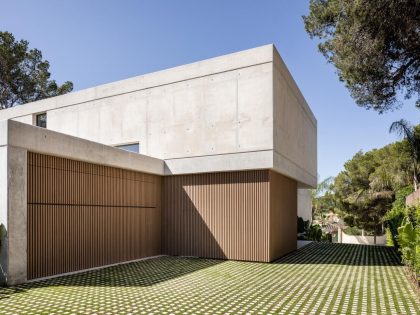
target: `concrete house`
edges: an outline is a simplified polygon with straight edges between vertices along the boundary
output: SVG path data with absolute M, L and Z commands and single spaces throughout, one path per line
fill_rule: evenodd
M 268 45 L 100 86 L 0 111 L 0 221 L 8 232 L 2 240 L 0 262 L 3 281 L 12 284 L 164 254 L 266 262 L 270 262 L 296 249 L 296 222 L 298 203 L 307 204 L 305 189 L 316 186 L 317 177 L 317 124 L 314 116 L 274 46 Z

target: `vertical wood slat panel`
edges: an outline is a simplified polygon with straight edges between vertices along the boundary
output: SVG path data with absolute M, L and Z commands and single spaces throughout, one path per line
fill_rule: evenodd
M 268 227 L 270 231 L 270 260 L 274 260 L 296 249 L 297 245 L 296 239 L 297 223 L 297 182 L 291 179 L 274 172 L 270 170 L 269 174 L 270 180 L 270 218 Z
M 159 176 L 147 174 L 29 152 L 28 159 L 28 279 L 33 279 L 127 261 L 160 254 L 161 250 L 160 202 L 161 180 Z
M 258 170 L 256 171 L 249 171 L 168 176 L 163 178 L 162 233 L 162 238 L 163 253 L 171 255 L 187 255 L 213 258 L 258 261 L 270 261 L 269 246 L 269 228 L 268 224 L 270 207 L 269 196 L 270 184 L 267 170 Z

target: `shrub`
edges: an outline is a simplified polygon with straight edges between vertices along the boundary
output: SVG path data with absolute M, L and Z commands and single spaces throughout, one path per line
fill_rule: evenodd
M 389 230 L 391 234 L 393 244 L 397 249 L 399 248 L 398 235 L 398 229 L 402 224 L 403 220 L 407 215 L 408 207 L 406 207 L 405 202 L 406 197 L 414 191 L 411 185 L 410 186 L 403 188 L 396 192 L 396 197 L 394 202 L 393 202 L 391 210 L 385 215 L 384 220 L 386 221 L 386 225 Z
M 386 233 L 386 245 L 389 246 L 395 247 L 395 244 L 393 236 L 389 227 L 388 227 L 385 229 Z
M 420 204 L 416 207 L 406 207 L 405 212 L 405 216 L 398 230 L 398 235 L 397 239 L 400 255 L 401 253 L 402 262 L 412 270 L 418 284 L 418 276 L 420 272 Z
M 356 227 L 350 227 L 346 228 L 343 232 L 348 235 L 362 235 L 362 233 L 360 229 Z
M 414 267 L 415 256 L 416 250 L 416 231 L 411 221 L 406 217 L 403 221 L 402 225 L 398 229 L 398 242 L 400 246 L 400 251 L 402 255 L 403 262 L 409 266 Z
M 310 225 L 310 221 L 308 220 L 306 221 L 302 219 L 304 218 L 298 217 L 297 220 L 297 232 L 298 234 L 303 233 L 308 229 Z

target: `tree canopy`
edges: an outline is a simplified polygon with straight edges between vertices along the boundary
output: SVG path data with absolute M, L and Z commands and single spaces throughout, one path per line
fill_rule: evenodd
M 413 166 L 408 141 L 404 141 L 396 142 L 379 149 L 375 149 L 364 153 L 360 151 L 353 156 L 353 158 L 345 163 L 343 171 L 339 173 L 335 180 L 333 188 L 334 196 L 337 203 L 337 207 L 354 218 L 354 225 L 369 231 L 377 232 L 384 220 L 386 213 L 390 210 L 395 199 L 396 192 L 405 187 L 411 186 Z
M 72 82 L 68 81 L 61 85 L 57 85 L 56 81 L 50 79 L 49 62 L 42 59 L 42 53 L 37 49 L 29 49 L 29 43 L 24 40 L 16 41 L 13 35 L 8 32 L 0 32 L 0 109 L 8 108 L 17 105 L 39 100 L 50 97 L 64 94 L 72 91 L 73 86 Z
M 414 97 L 416 101 L 416 106 L 420 106 L 420 0 L 383 0 L 379 1 L 363 0 L 310 0 L 310 14 L 304 17 L 305 28 L 311 38 L 320 38 L 319 49 L 324 55 L 336 68 L 340 80 L 344 82 L 357 104 L 366 108 L 376 110 L 380 113 L 401 106 L 397 96 L 402 93 L 407 99 Z

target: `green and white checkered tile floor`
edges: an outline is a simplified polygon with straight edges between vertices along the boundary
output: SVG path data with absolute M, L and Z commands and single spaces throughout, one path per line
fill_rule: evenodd
M 107 268 L 75 275 L 62 277 L 9 288 L 0 288 L 0 314 L 165 314 L 420 314 L 420 303 L 392 249 L 387 247 L 317 243 L 312 243 L 273 263 L 258 263 L 175 257 L 161 257 Z

